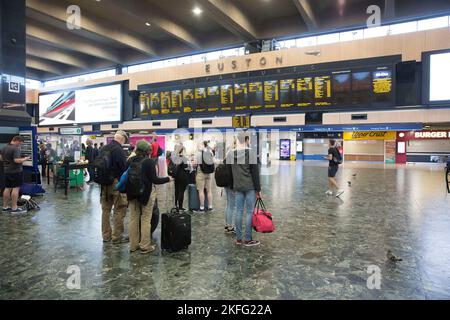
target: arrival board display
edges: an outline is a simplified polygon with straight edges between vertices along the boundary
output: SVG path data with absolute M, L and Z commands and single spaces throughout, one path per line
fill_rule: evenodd
M 239 111 L 247 109 L 247 94 L 248 92 L 247 87 L 247 83 L 236 83 L 234 86 L 235 107 L 235 111 Z
M 332 100 L 334 105 L 343 105 L 343 106 L 351 104 L 351 76 L 350 72 L 346 72 L 342 73 L 332 74 Z
M 379 70 L 374 72 L 373 73 L 373 101 L 376 103 L 386 103 L 391 100 L 392 84 L 392 72 L 389 70 Z
M 370 101 L 370 96 L 371 80 L 371 76 L 370 72 L 363 71 L 365 72 L 356 72 L 352 73 L 352 104 L 357 105 L 368 105 Z
M 162 92 L 161 93 L 161 114 L 169 114 L 171 110 L 171 92 L 169 91 L 164 91 Z
M 195 100 L 194 89 L 188 88 L 190 89 L 183 89 L 183 95 L 182 99 L 183 103 L 183 109 L 184 113 L 190 113 L 194 111 L 195 105 Z
M 272 80 L 270 81 L 265 81 L 264 84 L 264 97 L 265 109 L 273 109 L 277 107 L 279 102 L 278 80 Z
M 256 82 L 249 82 L 248 87 L 248 104 L 251 110 L 260 109 L 263 107 L 263 83 L 260 81 Z
M 224 111 L 229 111 L 233 110 L 234 104 L 234 102 L 233 85 L 229 84 L 227 84 L 221 86 L 221 110 Z
M 304 77 L 306 78 L 301 78 L 297 79 L 297 106 L 302 107 L 309 107 L 313 105 L 314 92 L 313 87 L 313 78 L 311 77 Z
M 207 108 L 208 112 L 216 112 L 219 110 L 220 100 L 220 93 L 219 86 L 211 86 L 207 88 Z
M 330 76 L 326 75 L 324 76 L 318 76 L 314 78 L 315 101 L 315 105 L 318 106 L 329 106 L 332 104 L 331 101 L 331 83 Z
M 206 111 L 207 101 L 206 89 L 205 87 L 195 88 L 195 96 L 196 106 L 195 111 L 198 112 L 204 112 Z
M 284 79 L 280 80 L 280 98 L 281 108 L 291 108 L 295 106 L 296 104 L 296 79 Z
M 171 93 L 172 102 L 171 104 L 172 106 L 171 113 L 176 114 L 177 114 L 181 113 L 182 109 L 182 95 L 181 90 L 173 90 Z

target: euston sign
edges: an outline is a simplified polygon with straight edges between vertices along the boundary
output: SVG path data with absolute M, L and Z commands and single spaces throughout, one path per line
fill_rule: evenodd
M 245 58 L 245 62 L 246 70 L 248 70 L 252 67 L 257 63 L 259 67 L 263 68 L 267 66 L 268 62 L 267 58 L 263 56 L 263 57 L 260 58 L 255 60 L 251 58 Z M 225 63 L 223 62 L 218 62 L 213 64 L 209 64 L 209 63 L 205 65 L 205 71 L 206 73 L 217 72 L 224 72 L 225 68 Z M 233 71 L 241 71 L 243 70 L 238 70 L 238 62 L 237 60 L 233 60 L 230 62 L 230 66 Z M 282 56 L 278 56 L 274 58 L 275 63 L 278 67 L 283 65 L 283 58 Z

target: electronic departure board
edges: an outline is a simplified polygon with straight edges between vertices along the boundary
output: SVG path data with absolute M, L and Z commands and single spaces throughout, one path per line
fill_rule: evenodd
M 264 104 L 265 109 L 273 109 L 277 107 L 279 102 L 278 81 L 276 80 L 271 80 L 269 81 L 264 81 Z
M 332 101 L 334 105 L 346 106 L 351 104 L 351 74 L 348 70 L 348 72 L 338 73 L 332 75 Z
M 247 87 L 247 83 L 236 83 L 234 86 L 235 109 L 237 111 L 239 111 L 244 110 L 248 108 L 247 103 L 247 95 L 248 91 Z
M 169 114 L 171 111 L 171 92 L 169 91 L 162 91 L 161 94 L 161 114 Z
M 302 107 L 309 107 L 313 105 L 314 101 L 313 78 L 311 77 L 306 77 L 302 78 L 298 78 L 297 81 L 297 106 Z
M 295 106 L 296 104 L 296 79 L 282 79 L 279 84 L 280 88 L 280 104 L 281 108 L 291 108 Z
M 315 101 L 315 105 L 318 106 L 329 106 L 332 104 L 331 97 L 331 82 L 330 77 L 329 75 L 326 75 L 322 76 L 316 76 L 314 79 Z
M 141 94 L 140 97 L 140 112 L 141 116 L 147 116 L 151 114 L 151 110 L 149 102 L 149 94 Z
M 264 103 L 263 94 L 263 84 L 260 80 L 256 82 L 249 82 L 248 85 L 248 104 L 251 110 L 260 109 L 263 107 L 263 101 Z
M 392 71 L 388 70 L 380 70 L 373 72 L 373 80 L 372 84 L 373 96 L 373 103 L 387 103 L 391 100 L 392 90 Z
M 172 108 L 171 113 L 174 114 L 178 114 L 182 112 L 182 95 L 181 90 L 173 90 L 171 93 L 171 104 Z
M 195 89 L 195 96 L 196 106 L 195 110 L 198 114 L 200 112 L 204 112 L 208 109 L 206 109 L 207 105 L 207 91 L 205 87 L 199 87 Z
M 371 75 L 370 72 L 363 71 L 361 72 L 356 72 L 352 73 L 352 105 L 369 105 L 370 101 Z
M 194 89 L 190 88 L 186 89 L 183 89 L 182 94 L 183 108 L 183 112 L 186 113 L 190 113 L 194 111 L 195 105 L 195 100 Z
M 233 84 L 226 84 L 226 85 L 222 85 L 220 89 L 221 91 L 221 96 L 220 100 L 221 104 L 221 110 L 224 111 L 229 111 L 233 110 L 234 104 Z
M 207 88 L 207 111 L 210 112 L 215 112 L 219 111 L 220 99 L 220 90 L 218 85 L 214 86 L 211 86 Z
M 150 92 L 148 95 L 148 104 L 149 106 L 151 111 L 151 115 L 159 115 L 161 112 L 161 103 L 160 96 L 159 92 Z

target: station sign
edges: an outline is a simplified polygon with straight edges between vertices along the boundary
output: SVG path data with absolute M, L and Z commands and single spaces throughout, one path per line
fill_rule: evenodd
M 72 128 L 59 128 L 59 134 L 64 135 L 81 135 L 82 133 L 82 128 L 76 127 Z
M 344 140 L 396 140 L 396 132 L 392 131 L 354 131 L 350 132 L 344 132 Z

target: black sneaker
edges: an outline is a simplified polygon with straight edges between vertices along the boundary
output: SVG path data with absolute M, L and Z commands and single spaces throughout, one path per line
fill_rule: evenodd
M 204 211 L 208 212 L 212 212 L 215 210 L 213 208 L 209 208 Z
M 252 240 L 248 241 L 244 241 L 243 245 L 247 247 L 256 246 L 260 245 L 260 241 L 255 240 Z
M 6 207 L 8 208 L 2 208 L 2 213 L 8 213 L 12 211 L 12 208 L 10 207 Z
M 12 213 L 19 214 L 23 213 L 27 213 L 27 210 L 25 210 L 22 208 L 18 208 L 14 210 L 9 211 Z

